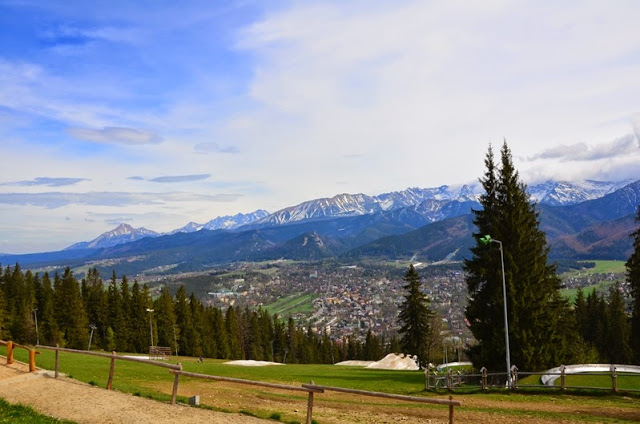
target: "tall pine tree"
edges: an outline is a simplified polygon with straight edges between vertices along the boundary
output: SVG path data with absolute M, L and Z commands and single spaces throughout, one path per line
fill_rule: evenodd
M 505 356 L 504 324 L 500 252 L 495 245 L 484 246 L 479 239 L 488 234 L 495 240 L 501 240 L 503 249 L 508 311 L 511 363 L 523 370 L 542 370 L 559 363 L 565 356 L 566 344 L 562 324 L 568 315 L 568 306 L 560 294 L 560 281 L 554 265 L 548 265 L 547 258 L 549 250 L 545 235 L 539 228 L 539 214 L 526 191 L 513 164 L 511 153 L 505 141 L 501 150 L 501 168 L 496 169 L 491 146 L 485 160 L 486 172 L 481 182 L 486 192 L 480 199 L 482 210 L 474 211 L 474 222 L 479 232 L 474 235 L 478 243 L 472 250 L 472 258 L 465 261 L 464 268 L 470 297 L 466 313 L 478 345 L 471 349 L 470 355 L 475 365 L 485 366 L 491 370 L 504 370 Z
M 404 353 L 414 355 L 418 358 L 418 362 L 421 367 L 426 367 L 430 360 L 429 355 L 429 347 L 432 334 L 430 326 L 430 319 L 433 313 L 429 308 L 429 299 L 421 290 L 421 283 L 420 278 L 412 263 L 404 277 L 404 281 L 407 283 L 404 287 L 407 293 L 404 301 L 401 306 L 398 319 L 400 324 L 401 345 Z
M 636 231 L 631 234 L 633 241 L 633 251 L 626 264 L 626 278 L 629 284 L 632 298 L 631 346 L 633 351 L 632 360 L 633 363 L 640 364 L 640 226 Z M 640 225 L 640 207 L 638 207 L 636 218 L 636 222 Z

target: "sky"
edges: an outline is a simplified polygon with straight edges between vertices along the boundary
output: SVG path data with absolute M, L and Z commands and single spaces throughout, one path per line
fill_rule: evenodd
M 265 209 L 271 212 L 309 200 L 344 193 L 377 194 L 409 188 L 475 183 L 482 174 L 486 149 L 508 143 L 521 176 L 527 185 L 551 179 L 568 181 L 640 179 L 640 1 L 580 1 L 375 1 L 273 1 L 267 0 L 207 1 L 74 1 L 0 0 L 0 250 L 3 254 L 58 250 L 80 241 L 88 241 L 122 223 L 165 233 L 191 222 L 204 223 L 216 217 Z

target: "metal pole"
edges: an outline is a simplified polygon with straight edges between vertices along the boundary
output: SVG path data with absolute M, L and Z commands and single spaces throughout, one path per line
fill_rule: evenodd
M 92 338 L 94 330 L 97 328 L 94 324 L 90 325 L 91 333 L 90 332 L 90 337 L 88 347 L 87 351 L 88 350 L 90 350 L 92 342 Z
M 37 308 L 35 308 L 33 312 L 34 312 L 35 323 L 36 337 L 36 345 L 39 345 L 39 335 L 37 317 Z
M 508 329 L 507 301 L 506 290 L 505 272 L 504 263 L 503 246 L 501 241 L 492 239 L 491 241 L 498 243 L 501 256 L 502 276 L 503 298 L 505 328 L 506 361 L 507 371 L 507 387 L 511 387 L 511 376 L 510 351 Z
M 152 312 L 155 310 L 147 308 L 147 312 L 151 313 L 150 314 L 150 340 L 151 342 L 150 347 L 154 346 L 153 345 L 153 338 L 152 321 Z

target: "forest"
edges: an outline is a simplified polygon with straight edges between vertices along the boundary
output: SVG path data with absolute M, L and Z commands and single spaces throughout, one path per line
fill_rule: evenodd
M 179 355 L 225 359 L 247 359 L 291 363 L 334 363 L 346 360 L 379 360 L 387 353 L 400 351 L 397 339 L 384 340 L 369 332 L 364 341 L 351 337 L 335 340 L 325 332 L 318 332 L 309 326 L 298 326 L 291 317 L 284 318 L 261 309 L 237 308 L 230 306 L 224 310 L 206 305 L 192 293 L 189 296 L 182 285 L 173 297 L 165 287 L 152 299 L 148 285 L 141 285 L 135 280 L 131 285 L 126 276 L 118 279 L 114 270 L 111 279 L 106 285 L 95 268 L 89 270 L 82 280 L 78 281 L 68 267 L 61 275 L 25 271 L 17 264 L 3 269 L 0 279 L 0 339 L 32 344 L 39 344 L 72 348 L 137 353 L 147 353 L 150 345 L 169 347 Z

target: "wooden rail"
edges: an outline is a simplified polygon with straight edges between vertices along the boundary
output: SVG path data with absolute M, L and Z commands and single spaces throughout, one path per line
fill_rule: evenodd
M 154 366 L 168 368 L 172 370 L 182 371 L 182 365 L 179 363 L 176 365 L 140 358 L 132 357 L 118 356 L 114 350 L 109 354 L 91 351 L 62 348 L 58 346 L 54 347 L 40 345 L 39 348 L 47 350 L 51 350 L 55 351 L 55 378 L 58 378 L 59 374 L 59 352 L 79 354 L 109 358 L 111 361 L 107 385 L 107 390 L 112 390 L 114 372 L 116 360 L 135 362 L 148 364 Z M 178 375 L 175 375 L 172 395 L 172 404 L 175 404 L 175 400 L 177 395 L 178 381 Z
M 29 372 L 34 372 L 36 369 L 35 360 L 35 356 L 38 352 L 34 349 L 28 346 L 15 343 L 11 341 L 0 341 L 0 344 L 5 345 L 7 348 L 6 365 L 14 364 L 13 351 L 15 347 L 22 348 L 26 349 L 29 354 L 29 362 L 28 364 L 29 368 Z
M 454 424 L 454 406 L 461 406 L 461 402 L 453 400 L 451 396 L 447 399 L 437 399 L 393 394 L 360 390 L 335 387 L 329 386 L 317 385 L 313 384 L 303 384 L 302 387 L 309 389 L 320 389 L 324 391 L 334 391 L 344 393 L 354 394 L 366 396 L 399 400 L 415 402 L 445 405 L 449 405 L 449 423 Z
M 171 370 L 176 376 L 181 375 L 195 378 L 236 383 L 255 386 L 296 391 L 308 392 L 307 413 L 306 424 L 311 424 L 314 398 L 314 393 L 323 393 L 326 391 L 332 391 L 374 397 L 415 402 L 445 405 L 449 405 L 449 423 L 454 424 L 454 406 L 461 406 L 461 402 L 453 400 L 450 395 L 449 400 L 418 397 L 385 393 L 320 385 L 316 385 L 313 381 L 309 384 L 302 384 L 302 387 L 288 385 L 241 379 L 203 374 L 183 371 Z

